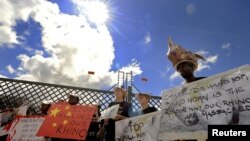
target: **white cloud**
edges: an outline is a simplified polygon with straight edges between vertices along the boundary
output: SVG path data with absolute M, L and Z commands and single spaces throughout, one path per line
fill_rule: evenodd
M 230 49 L 231 45 L 231 43 L 223 43 L 222 46 L 223 49 Z
M 159 70 L 158 71 L 160 75 L 161 78 L 165 78 L 167 75 L 167 73 L 172 69 L 168 66 L 166 66 L 166 67 L 163 71 Z
M 11 44 L 16 43 L 17 43 L 17 40 L 16 33 L 12 31 L 11 27 L 4 25 L 5 26 L 0 26 L 0 34 L 1 38 L 0 42 L 0 46 L 1 48 L 3 44 L 7 44 L 10 48 L 11 46 Z
M 10 46 L 11 48 L 12 44 L 16 44 L 18 43 L 17 38 L 18 38 L 15 31 L 13 30 L 13 26 L 17 25 L 16 24 L 16 20 L 22 20 L 27 21 L 28 18 L 31 13 L 35 7 L 41 0 L 30 0 L 20 1 L 16 0 L 16 1 L 5 0 L 1 0 L 0 3 L 0 27 L 0 38 L 1 36 L 0 44 L 0 48 L 3 44 L 7 44 L 9 48 Z
M 0 74 L 0 78 L 6 78 L 8 77 Z
M 149 44 L 151 41 L 151 37 L 149 33 L 147 33 L 147 34 L 144 38 L 144 42 L 145 44 Z
M 215 56 L 210 56 L 206 59 L 208 63 L 212 63 L 213 64 L 217 62 L 218 56 L 219 55 L 213 55 Z
M 128 73 L 132 71 L 133 75 L 139 75 L 143 72 L 142 71 L 140 67 L 140 63 L 135 59 L 132 59 L 130 64 L 129 64 L 126 66 L 121 68 L 120 71 L 122 71 Z
M 206 61 L 200 60 L 199 59 L 197 72 L 199 72 L 205 69 L 210 69 L 211 68 L 211 64 L 215 64 L 216 63 L 218 59 L 218 55 L 214 55 L 206 57 Z
M 172 74 L 171 73 L 170 80 L 174 80 L 178 78 L 181 78 L 179 73 L 176 71 Z
M 186 10 L 187 14 L 191 15 L 195 13 L 194 12 L 196 11 L 196 6 L 193 4 L 189 4 L 186 6 Z
M 35 50 L 29 50 L 35 53 L 32 57 L 25 54 L 21 54 L 17 57 L 21 62 L 21 63 L 17 70 L 17 78 L 20 79 L 38 81 L 43 82 L 69 85 L 93 88 L 99 88 L 103 86 L 110 86 L 117 81 L 113 78 L 117 78 L 117 73 L 110 70 L 115 57 L 114 50 L 113 41 L 109 31 L 105 24 L 96 25 L 96 27 L 91 26 L 87 20 L 85 15 L 81 14 L 77 15 L 69 15 L 60 12 L 58 5 L 55 4 L 48 1 L 40 0 L 28 0 L 24 2 L 15 2 L 6 0 L 0 2 L 0 7 L 4 7 L 6 11 L 2 14 L 0 14 L 0 19 L 4 16 L 6 21 L 9 21 L 9 30 L 11 26 L 16 24 L 14 21 L 18 19 L 27 20 L 28 15 L 41 25 L 43 51 Z M 132 60 L 132 63 L 125 67 L 121 70 L 132 71 L 134 75 L 142 73 L 140 65 L 136 60 Z M 94 71 L 95 75 L 88 75 L 88 71 Z M 15 43 L 14 41 L 8 40 L 9 41 L 4 43 Z M 15 12 L 23 14 L 15 14 L 10 10 L 15 10 Z M 48 57 L 42 56 L 46 51 L 47 56 Z M 7 6 L 11 7 L 10 9 L 5 7 Z M 7 12 L 7 16 L 3 14 Z
M 15 72 L 15 68 L 14 70 L 13 67 L 11 65 L 7 65 L 9 66 L 6 66 L 7 71 L 11 74 L 13 74 Z
M 198 50 L 200 51 L 195 52 L 200 55 L 205 56 L 209 54 L 209 52 L 202 50 Z

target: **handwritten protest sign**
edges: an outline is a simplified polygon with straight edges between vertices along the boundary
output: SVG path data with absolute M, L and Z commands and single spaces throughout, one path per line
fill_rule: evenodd
M 0 114 L 0 136 L 7 135 L 8 133 L 8 131 L 11 125 L 11 121 L 13 120 L 15 115 L 14 111 L 10 110 L 6 110 L 8 111 L 5 111 L 1 113 Z
M 116 137 L 117 140 L 128 141 L 157 141 L 158 137 L 160 122 L 160 113 L 159 111 L 157 112 L 151 113 L 140 116 L 135 117 L 119 121 L 116 122 L 116 131 L 115 129 L 116 135 L 115 133 Z
M 75 105 L 75 106 L 67 104 L 54 104 L 50 109 L 48 113 L 49 113 L 45 118 L 44 122 L 39 130 L 37 134 L 39 136 L 44 136 L 61 138 L 68 139 L 73 139 L 84 140 L 87 134 L 88 129 L 94 113 L 96 111 L 96 107 L 90 106 L 83 106 Z
M 13 120 L 14 118 L 15 112 L 12 110 L 9 110 L 5 111 L 1 113 L 0 112 L 1 121 L 1 125 L 7 124 L 8 122 Z
M 114 105 L 104 110 L 100 117 L 98 121 L 101 121 L 103 119 L 115 118 L 119 109 L 119 104 L 115 105 Z
M 44 139 L 45 138 L 36 136 L 36 134 L 41 125 L 44 120 L 44 117 L 17 117 L 13 122 L 9 131 L 9 133 L 8 137 L 6 141 L 20 141 L 18 140 L 27 141 L 43 141 Z
M 159 138 L 163 140 L 165 138 L 170 139 L 183 138 L 187 139 L 194 138 L 194 133 L 201 138 L 207 138 L 207 130 L 208 124 L 250 124 L 250 86 L 250 66 L 246 65 L 232 70 L 191 83 L 185 84 L 182 86 L 173 89 L 167 90 L 162 92 L 162 108 L 160 130 L 160 134 Z M 192 132 L 192 137 L 187 135 Z

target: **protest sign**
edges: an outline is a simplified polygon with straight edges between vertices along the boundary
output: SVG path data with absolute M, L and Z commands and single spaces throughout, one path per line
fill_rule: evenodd
M 11 123 L 13 120 L 15 116 L 15 112 L 12 110 L 9 110 L 5 111 L 1 113 L 0 114 L 0 136 L 7 135 L 8 133 L 8 131 L 11 125 Z
M 158 111 L 156 112 L 155 112 L 147 114 L 140 116 L 135 117 L 126 119 L 125 120 L 117 121 L 115 127 L 116 128 L 115 130 L 116 140 L 129 141 L 157 141 L 158 137 L 160 122 L 160 112 Z
M 39 136 L 44 136 L 60 138 L 67 139 L 71 139 L 84 140 L 87 134 L 88 129 L 94 113 L 96 111 L 96 107 L 90 106 L 84 106 L 64 104 L 54 104 L 50 109 L 47 116 L 46 116 L 44 121 L 42 125 L 37 134 Z
M 119 109 L 119 104 L 115 105 L 114 105 L 104 110 L 100 117 L 98 121 L 101 121 L 103 119 L 115 118 Z
M 13 121 L 13 120 L 15 116 L 15 111 L 13 110 L 7 110 L 5 111 L 1 113 L 0 112 L 1 122 L 1 126 L 7 124 L 8 122 Z
M 9 125 L 8 124 L 4 126 L 1 126 L 0 129 L 0 136 L 3 136 L 8 134 L 9 127 L 8 129 Z
M 44 120 L 44 117 L 17 117 L 13 122 L 9 131 L 9 133 L 8 137 L 6 141 L 39 141 L 43 141 L 44 139 L 44 137 L 40 137 L 36 136 L 36 134 L 41 125 Z
M 183 138 L 187 139 L 200 138 L 207 138 L 207 132 L 208 125 L 213 124 L 250 124 L 250 86 L 250 66 L 246 65 L 232 70 L 197 81 L 190 83 L 185 84 L 176 88 L 168 90 L 162 92 L 162 107 L 159 139 L 163 140 L 166 139 L 179 139 Z M 193 136 L 188 136 L 190 132 Z M 196 134 L 196 137 L 193 135 Z

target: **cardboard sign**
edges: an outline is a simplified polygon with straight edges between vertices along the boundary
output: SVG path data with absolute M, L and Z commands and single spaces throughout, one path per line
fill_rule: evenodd
M 45 138 L 36 136 L 36 134 L 41 125 L 44 120 L 44 117 L 17 117 L 13 122 L 9 131 L 9 133 L 8 137 L 6 141 L 20 141 L 18 140 L 27 141 L 43 141 L 44 139 Z
M 171 140 L 176 139 L 192 139 L 207 138 L 207 132 L 208 124 L 250 124 L 250 81 L 250 66 L 246 65 L 226 72 L 224 73 L 209 77 L 192 83 L 188 83 L 176 88 L 168 90 L 162 92 L 162 108 L 160 130 L 160 136 L 159 136 L 161 140 L 167 139 Z
M 115 127 L 116 128 L 115 130 L 116 140 L 129 141 L 156 141 L 158 140 L 158 136 L 160 123 L 160 112 L 158 111 L 156 112 L 155 112 L 147 114 L 140 116 L 135 117 L 126 119 L 125 120 L 117 121 Z
M 84 140 L 87 134 L 88 129 L 94 113 L 96 111 L 96 107 L 90 106 L 80 106 L 76 105 L 74 106 L 67 104 L 54 104 L 50 109 L 47 116 L 46 116 L 44 121 L 42 125 L 37 134 L 39 136 L 44 136 L 60 138 L 67 139 L 71 139 Z
M 115 105 L 114 105 L 104 110 L 100 117 L 98 121 L 101 121 L 103 119 L 115 118 L 119 109 L 119 104 Z

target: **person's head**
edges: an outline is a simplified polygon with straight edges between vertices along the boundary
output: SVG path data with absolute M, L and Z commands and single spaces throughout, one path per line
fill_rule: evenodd
M 180 68 L 182 68 L 183 63 L 185 67 L 186 66 L 191 66 L 192 70 L 192 75 L 194 72 L 198 67 L 198 59 L 201 59 L 205 61 L 205 58 L 198 54 L 195 54 L 190 51 L 186 50 L 180 46 L 176 44 L 169 38 L 168 43 L 169 50 L 168 51 L 167 56 L 168 58 L 171 62 L 172 63 L 174 68 L 179 72 Z M 180 74 L 182 75 L 181 72 Z
M 149 103 L 151 97 L 150 94 L 144 93 L 138 93 L 140 94 L 136 94 L 136 98 L 137 98 L 140 104 L 141 105 L 145 105 Z
M 101 114 L 100 112 L 101 106 L 99 103 L 94 103 L 91 105 L 97 108 L 96 110 L 97 110 L 94 114 L 92 120 L 93 121 L 97 121 Z
M 195 70 L 194 64 L 192 62 L 186 61 L 182 61 L 184 62 L 179 63 L 176 67 L 177 72 L 185 79 L 187 79 L 193 76 L 195 74 L 193 74 Z
M 48 111 L 50 107 L 53 102 L 51 101 L 42 101 L 41 106 L 41 108 L 40 109 L 42 114 L 47 115 Z
M 126 96 L 126 92 L 123 88 L 117 87 L 115 87 L 114 90 L 114 92 L 116 99 L 123 99 L 124 100 Z
M 68 103 L 71 105 L 77 105 L 79 102 L 79 95 L 74 93 L 72 93 L 68 95 Z
M 66 101 L 63 99 L 59 99 L 57 102 L 61 103 Z

